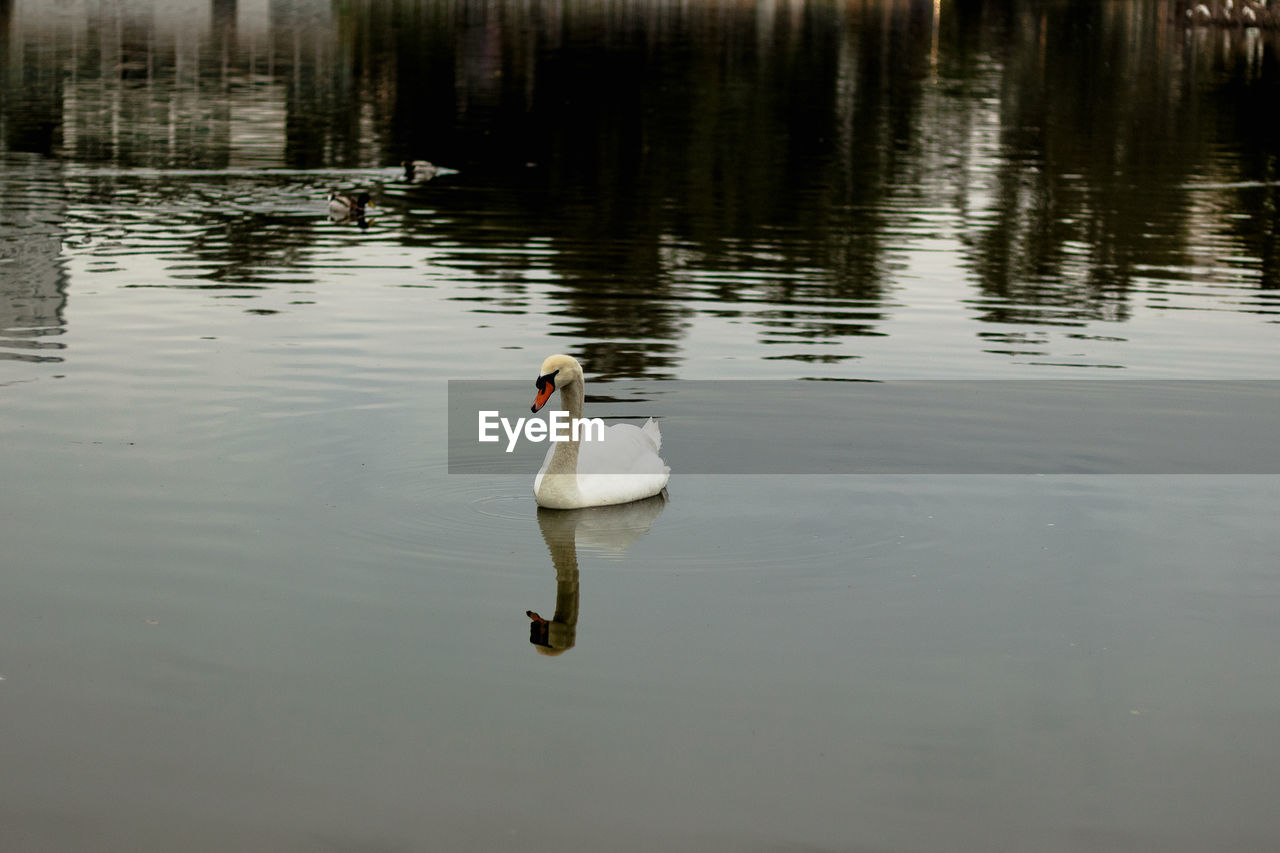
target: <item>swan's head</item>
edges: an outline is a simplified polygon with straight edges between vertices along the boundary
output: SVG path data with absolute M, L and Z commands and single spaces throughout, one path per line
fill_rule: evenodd
M 537 394 L 530 411 L 536 413 L 547 403 L 557 387 L 563 388 L 575 381 L 582 381 L 582 366 L 571 356 L 560 354 L 549 356 L 542 364 L 536 382 Z

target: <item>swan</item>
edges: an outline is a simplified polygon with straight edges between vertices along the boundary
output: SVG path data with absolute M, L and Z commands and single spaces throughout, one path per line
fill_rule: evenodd
M 651 417 L 642 428 L 629 424 L 615 424 L 604 429 L 604 440 L 574 440 L 553 442 L 534 480 L 534 496 L 540 506 L 557 509 L 572 509 L 628 503 L 660 494 L 668 483 L 670 470 L 659 455 L 661 437 L 658 425 Z M 581 364 L 570 356 L 557 353 L 543 361 L 536 383 L 537 396 L 530 410 L 535 413 L 542 409 L 558 387 L 563 405 L 574 419 L 581 418 L 584 398 L 584 380 Z

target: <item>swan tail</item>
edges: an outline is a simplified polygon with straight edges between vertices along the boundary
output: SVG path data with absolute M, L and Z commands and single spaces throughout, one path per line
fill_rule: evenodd
M 646 422 L 642 428 L 643 432 L 653 441 L 655 451 L 660 450 L 661 448 L 662 439 L 659 427 L 656 421 L 651 417 Z

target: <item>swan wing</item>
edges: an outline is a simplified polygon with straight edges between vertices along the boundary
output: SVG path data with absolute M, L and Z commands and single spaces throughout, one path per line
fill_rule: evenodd
M 605 441 L 585 441 L 581 443 L 578 467 L 578 487 L 583 499 L 591 505 L 603 505 L 624 503 L 656 495 L 667 485 L 670 469 L 658 454 L 660 439 L 654 423 L 652 430 L 628 424 L 616 424 L 605 429 Z
M 599 475 L 663 473 L 669 470 L 658 454 L 661 440 L 656 426 L 651 419 L 642 429 L 631 424 L 614 424 L 604 429 L 604 441 L 583 440 L 580 445 L 577 471 L 580 475 L 585 474 Z
M 604 440 L 585 440 L 580 443 L 576 482 L 578 494 L 572 504 L 581 507 L 621 504 L 657 495 L 665 488 L 669 480 L 670 469 L 658 454 L 661 438 L 656 424 L 651 418 L 643 428 L 630 424 L 615 424 L 604 429 Z M 534 482 L 535 496 L 541 493 L 542 480 L 555 450 L 551 445 Z

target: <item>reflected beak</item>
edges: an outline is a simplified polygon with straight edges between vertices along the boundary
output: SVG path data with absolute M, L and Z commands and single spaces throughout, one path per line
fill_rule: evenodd
M 547 403 L 555 390 L 553 382 L 548 380 L 539 390 L 536 396 L 534 404 L 531 407 L 531 412 L 536 413 Z

